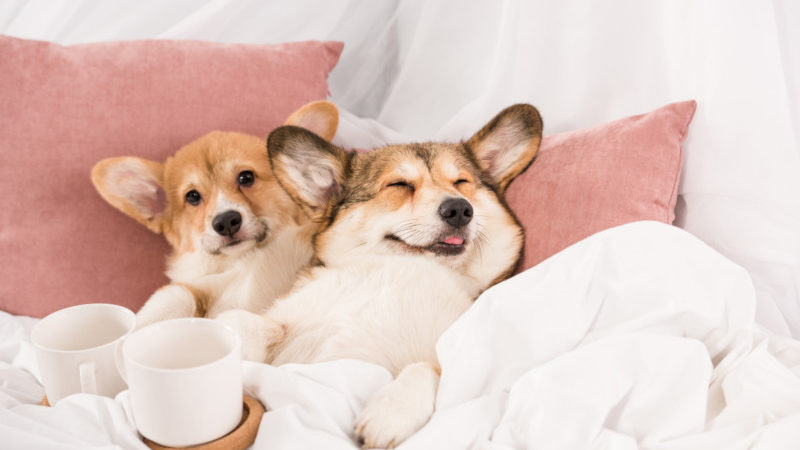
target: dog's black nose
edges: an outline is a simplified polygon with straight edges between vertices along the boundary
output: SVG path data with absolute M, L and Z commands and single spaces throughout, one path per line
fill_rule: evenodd
M 231 210 L 218 214 L 212 221 L 212 227 L 219 235 L 232 237 L 240 228 L 242 224 L 242 217 L 240 213 L 236 211 Z
M 458 227 L 466 225 L 471 221 L 473 214 L 473 210 L 471 204 L 466 200 L 462 198 L 451 198 L 444 201 L 439 207 L 438 212 L 442 219 L 448 224 L 454 227 Z

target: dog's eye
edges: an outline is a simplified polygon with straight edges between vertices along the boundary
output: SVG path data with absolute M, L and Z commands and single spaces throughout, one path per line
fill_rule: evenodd
M 240 186 L 248 187 L 252 185 L 255 181 L 255 177 L 252 171 L 243 171 L 238 174 L 237 181 Z
M 403 181 L 397 181 L 387 185 L 386 187 L 401 187 L 407 189 L 408 189 L 413 192 L 415 188 L 414 187 L 414 186 L 407 182 Z
M 191 190 L 185 194 L 185 198 L 187 202 L 191 205 L 195 206 L 199 204 L 203 198 L 197 190 Z
M 454 182 L 454 186 L 457 186 L 464 183 L 468 183 L 469 181 L 465 179 L 459 179 Z

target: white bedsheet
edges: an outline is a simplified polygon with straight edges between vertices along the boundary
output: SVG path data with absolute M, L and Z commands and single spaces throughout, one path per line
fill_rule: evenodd
M 748 273 L 682 229 L 652 222 L 638 222 L 599 233 L 563 251 L 538 266 L 488 290 L 441 338 L 437 347 L 443 370 L 435 415 L 425 427 L 401 447 L 411 449 L 481 448 L 628 449 L 800 449 L 800 342 L 773 335 L 754 323 L 756 299 Z M 392 378 L 385 369 L 358 361 L 338 361 L 321 364 L 273 366 L 243 362 L 245 389 L 271 408 L 263 417 L 255 448 L 316 449 L 354 448 L 351 431 L 354 418 L 372 394 Z M 68 397 L 53 408 L 35 406 L 43 392 L 35 377 L 35 364 L 27 335 L 34 320 L 0 313 L 0 448 L 143 448 L 127 413 L 127 390 L 113 400 L 84 394 Z

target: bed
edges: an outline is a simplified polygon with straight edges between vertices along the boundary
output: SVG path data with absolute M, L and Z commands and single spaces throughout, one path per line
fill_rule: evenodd
M 403 448 L 534 448 L 771 449 L 800 447 L 800 213 L 800 31 L 800 7 L 789 1 L 760 2 L 581 2 L 564 5 L 546 1 L 458 2 L 389 1 L 281 2 L 188 1 L 111 3 L 98 1 L 46 2 L 12 0 L 0 6 L 0 34 L 63 44 L 144 39 L 167 39 L 259 44 L 311 40 L 344 42 L 344 50 L 327 79 L 331 100 L 340 107 L 340 127 L 334 143 L 350 148 L 366 149 L 392 142 L 465 139 L 502 107 L 518 102 L 534 103 L 543 115 L 546 136 L 588 128 L 685 99 L 696 100 L 690 131 L 683 142 L 672 216 L 660 221 L 638 220 L 599 230 L 485 292 L 440 339 L 437 349 L 443 370 L 435 415 Z M 127 391 L 112 399 L 79 393 L 50 408 L 39 406 L 43 394 L 28 334 L 38 318 L 0 311 L 0 448 L 144 448 L 130 417 Z M 268 407 L 253 448 L 353 448 L 352 422 L 371 394 L 391 380 L 386 370 L 358 361 L 335 361 L 321 364 L 273 366 L 244 362 L 245 389 Z M 9 222 L 0 222 L 0 237 L 8 241 Z M 0 141 L 3 161 L 13 149 Z M 3 257 L 4 271 L 17 262 Z

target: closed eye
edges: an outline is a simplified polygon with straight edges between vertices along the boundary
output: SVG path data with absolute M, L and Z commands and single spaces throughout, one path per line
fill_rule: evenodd
M 464 183 L 468 183 L 469 181 L 465 179 L 458 179 L 453 183 L 455 187 L 456 186 L 457 186 Z
M 415 188 L 414 187 L 414 186 L 409 183 L 405 181 L 397 181 L 386 185 L 386 187 L 400 187 L 408 189 L 412 191 L 413 192 Z

